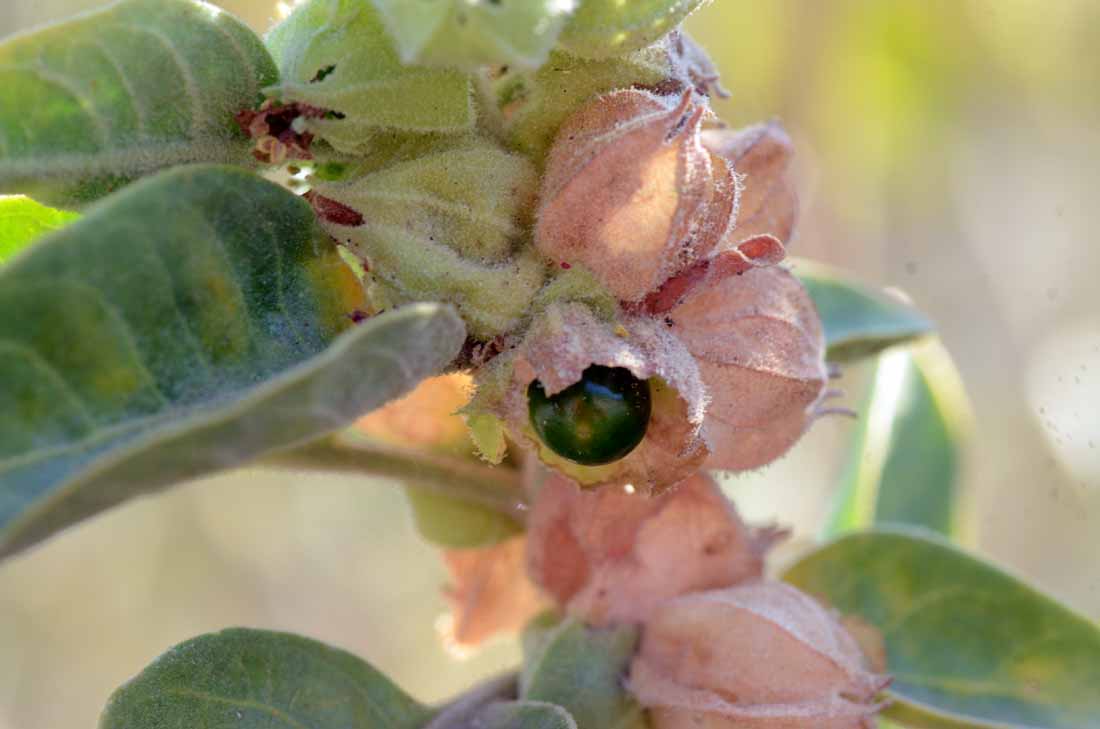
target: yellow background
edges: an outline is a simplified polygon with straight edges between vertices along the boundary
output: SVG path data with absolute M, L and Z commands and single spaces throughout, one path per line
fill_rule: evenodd
M 688 24 L 713 55 L 734 95 L 718 109 L 736 125 L 778 115 L 798 141 L 805 213 L 794 253 L 850 268 L 871 282 L 903 288 L 937 321 L 974 402 L 978 426 L 965 480 L 974 545 L 1095 619 L 1100 615 L 1100 248 L 1094 225 L 1100 205 L 1100 4 L 1093 0 L 718 0 Z M 389 483 L 313 477 L 251 470 L 214 478 L 121 508 L 0 567 L 0 729 L 91 728 L 109 692 L 170 645 L 202 632 L 238 624 L 292 630 L 343 646 L 371 660 L 423 700 L 438 700 L 517 659 L 515 645 L 499 643 L 466 663 L 448 657 L 434 637 L 443 572 L 432 550 L 415 538 L 401 493 Z M 732 479 L 728 489 L 749 516 L 795 523 L 802 546 L 817 527 L 853 423 L 837 419 L 822 421 L 788 458 L 761 475 Z M 94 0 L 3 0 L 0 35 L 95 6 Z M 268 26 L 277 11 L 268 0 L 225 0 L 221 4 L 259 29 Z M 857 370 L 847 404 L 859 405 Z

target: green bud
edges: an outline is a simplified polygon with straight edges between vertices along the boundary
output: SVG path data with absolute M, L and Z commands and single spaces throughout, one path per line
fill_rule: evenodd
M 574 112 L 592 98 L 612 90 L 634 86 L 654 86 L 674 75 L 673 61 L 667 48 L 662 44 L 623 56 L 601 60 L 588 60 L 557 51 L 551 54 L 548 62 L 536 72 L 526 72 L 512 68 L 482 73 L 480 88 L 487 110 L 487 122 L 497 127 L 497 131 L 515 148 L 537 159 L 542 158 L 551 145 L 558 128 Z
M 353 153 L 363 150 L 380 131 L 389 130 L 411 133 L 453 133 L 470 131 L 476 120 L 469 77 L 458 71 L 403 65 L 376 11 L 366 0 L 308 0 L 268 34 L 266 42 L 280 70 L 280 83 L 264 90 L 267 95 L 284 103 L 297 102 L 330 113 L 304 120 L 305 127 L 339 151 Z
M 542 285 L 547 267 L 531 246 L 517 246 L 534 197 L 537 178 L 531 162 L 477 138 L 466 138 L 413 158 L 393 160 L 366 174 L 336 183 L 317 182 L 314 193 L 347 209 L 355 219 L 321 218 L 331 234 L 366 262 L 372 276 L 384 282 L 395 302 L 441 300 L 453 303 L 463 316 L 473 337 L 484 340 L 512 331 L 527 315 L 531 301 Z
M 429 3 L 404 0 L 370 0 L 382 16 L 404 62 L 473 70 L 482 65 L 505 65 L 533 70 L 543 64 L 556 42 L 572 4 L 561 0 L 526 0 L 507 2 L 479 0 L 438 0 Z
M 575 55 L 591 58 L 603 58 L 629 53 L 654 43 L 672 30 L 692 12 L 703 4 L 703 0 L 631 0 L 627 3 L 620 0 L 581 0 L 579 8 L 575 11 L 560 38 L 560 46 Z

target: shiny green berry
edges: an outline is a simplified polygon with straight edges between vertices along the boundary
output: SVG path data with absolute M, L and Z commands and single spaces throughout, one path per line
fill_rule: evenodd
M 580 381 L 552 396 L 548 396 L 540 382 L 532 382 L 528 389 L 529 416 L 534 429 L 544 444 L 557 454 L 578 464 L 592 466 L 615 462 L 628 454 L 644 439 L 651 412 L 651 397 L 648 383 L 635 377 L 626 369 L 593 365 L 585 370 Z

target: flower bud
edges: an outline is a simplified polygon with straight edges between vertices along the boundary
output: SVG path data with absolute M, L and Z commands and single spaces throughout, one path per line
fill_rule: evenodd
M 434 146 L 416 156 L 384 160 L 362 175 L 337 182 L 315 182 L 314 203 L 327 231 L 367 263 L 370 273 L 388 285 L 396 303 L 421 300 L 442 300 L 455 304 L 474 338 L 486 340 L 514 329 L 523 319 L 545 276 L 545 265 L 527 245 L 516 249 L 522 234 L 524 212 L 530 207 L 535 183 L 535 171 L 528 161 L 480 140 L 471 138 Z
M 654 729 L 869 729 L 880 706 L 872 701 L 889 681 L 869 671 L 854 639 L 828 610 L 805 594 L 782 582 L 758 581 L 723 590 L 691 594 L 663 603 L 644 627 L 642 645 L 631 667 L 630 688 L 641 703 L 649 708 Z
M 372 136 L 386 130 L 419 133 L 452 133 L 472 130 L 476 119 L 469 76 L 458 71 L 403 65 L 377 11 L 366 0 L 308 0 L 268 34 L 266 42 L 280 70 L 280 83 L 264 90 L 267 95 L 285 104 L 295 103 L 328 111 L 328 115 L 303 118 L 304 128 L 343 153 L 355 154 L 372 145 Z
M 703 386 L 693 357 L 663 324 L 649 317 L 624 317 L 619 323 L 602 320 L 581 303 L 557 303 L 538 315 L 517 347 L 495 358 L 474 375 L 479 388 L 469 411 L 486 411 L 501 417 L 515 438 L 531 443 L 543 461 L 584 485 L 629 484 L 643 492 L 662 490 L 688 477 L 700 466 L 707 452 L 700 436 L 705 402 Z M 649 384 L 651 410 L 643 440 L 622 459 L 600 466 L 583 466 L 556 455 L 539 440 L 530 422 L 528 393 L 532 383 L 539 382 L 544 395 L 552 397 L 582 380 L 587 369 L 594 365 L 627 370 L 634 377 Z
M 793 234 L 798 212 L 798 198 L 790 171 L 793 149 L 792 142 L 778 122 L 769 122 L 735 131 L 720 129 L 703 131 L 701 135 L 703 145 L 711 152 L 727 160 L 742 179 L 743 186 L 737 220 L 732 232 L 733 240 L 742 241 L 763 234 L 771 234 L 786 246 Z
M 623 90 L 600 97 L 570 117 L 560 129 L 547 160 L 534 241 L 541 252 L 555 262 L 584 264 L 620 301 L 637 302 L 677 272 L 710 253 L 730 228 L 736 211 L 737 187 L 727 162 L 707 152 L 700 142 L 699 129 L 708 110 L 690 90 L 677 100 L 638 90 Z
M 583 492 L 557 474 L 550 477 L 539 491 L 528 521 L 528 569 L 532 579 L 566 611 L 596 625 L 644 622 L 663 601 L 689 592 L 729 586 L 761 576 L 763 553 L 782 532 L 774 529 L 753 530 L 744 525 L 731 504 L 711 477 L 698 473 L 672 489 L 652 498 L 613 488 Z
M 711 453 L 706 465 L 717 469 L 742 470 L 763 466 L 785 453 L 815 418 L 814 408 L 824 395 L 828 378 L 824 357 L 825 346 L 821 323 L 813 303 L 798 279 L 780 267 L 748 267 L 725 264 L 732 256 L 740 256 L 742 248 L 717 257 L 676 305 L 667 311 L 665 321 L 696 359 L 710 399 L 706 415 L 705 434 Z

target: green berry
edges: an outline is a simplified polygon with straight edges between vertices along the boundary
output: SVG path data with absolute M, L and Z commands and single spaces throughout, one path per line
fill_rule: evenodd
M 635 377 L 626 369 L 593 365 L 585 370 L 580 381 L 552 396 L 547 396 L 541 382 L 535 381 L 528 388 L 529 414 L 532 426 L 544 444 L 557 454 L 578 464 L 590 466 L 611 463 L 629 454 L 644 438 L 651 413 L 651 397 L 648 383 Z

